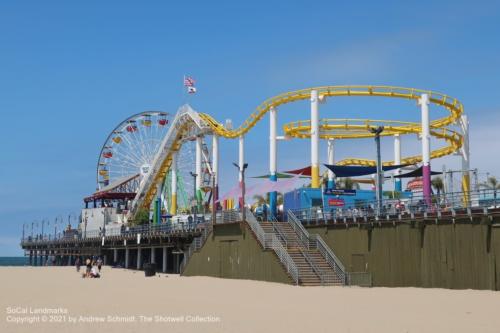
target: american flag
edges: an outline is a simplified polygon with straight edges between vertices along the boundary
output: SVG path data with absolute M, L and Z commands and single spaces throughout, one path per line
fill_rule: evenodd
M 189 76 L 185 76 L 184 79 L 184 86 L 188 87 L 192 87 L 194 86 L 196 82 L 193 78 Z

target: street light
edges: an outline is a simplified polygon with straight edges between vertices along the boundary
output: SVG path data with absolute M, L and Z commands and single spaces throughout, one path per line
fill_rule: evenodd
M 215 183 L 216 175 L 214 171 L 212 174 L 212 225 L 214 226 L 216 223 L 217 205 L 215 194 L 216 188 Z
M 60 234 L 61 234 L 64 222 L 63 220 L 63 216 L 62 215 L 58 215 L 55 220 L 55 234 L 54 238 L 58 237 L 57 236 L 57 235 L 58 230 Z M 59 230 L 59 225 L 60 227 L 61 230 Z
M 44 229 L 45 219 L 42 219 L 41 234 L 41 238 L 43 241 L 44 235 Z
M 241 185 L 241 192 L 242 200 L 241 204 L 242 214 L 242 219 L 244 223 L 246 219 L 245 206 L 245 171 L 248 166 L 248 163 L 244 163 L 242 168 L 236 163 L 233 162 L 233 164 L 241 173 L 241 180 L 242 178 Z
M 196 179 L 198 175 L 196 173 L 190 172 L 190 173 L 193 178 L 193 196 L 195 204 L 193 208 L 193 211 L 194 221 L 196 225 L 197 212 L 198 200 L 197 196 Z
M 377 127 L 370 127 L 369 130 L 375 137 L 377 155 L 376 164 L 376 170 L 377 174 L 376 181 L 377 179 L 376 189 L 377 207 L 376 212 L 378 217 L 381 213 L 382 199 L 382 189 L 383 177 L 381 157 L 380 144 L 380 134 L 384 131 L 384 126 L 379 126 Z

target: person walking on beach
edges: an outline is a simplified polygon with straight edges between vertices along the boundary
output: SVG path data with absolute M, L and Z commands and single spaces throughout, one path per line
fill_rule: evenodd
M 75 262 L 75 264 L 77 272 L 80 272 L 81 262 L 79 257 L 78 257 Z
M 97 265 L 99 273 L 101 272 L 101 269 L 103 261 L 102 260 L 100 256 L 97 260 Z

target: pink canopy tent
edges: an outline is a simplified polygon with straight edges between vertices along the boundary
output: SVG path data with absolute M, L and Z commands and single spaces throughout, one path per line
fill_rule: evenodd
M 296 187 L 301 175 L 295 175 L 290 178 L 280 179 L 275 182 L 268 179 L 262 182 L 248 186 L 245 190 L 245 197 L 250 197 L 254 195 L 263 195 L 270 192 L 285 192 L 293 189 Z M 228 190 L 224 195 L 220 196 L 216 202 L 221 202 L 227 199 L 240 197 L 241 193 L 241 187 L 239 183 Z

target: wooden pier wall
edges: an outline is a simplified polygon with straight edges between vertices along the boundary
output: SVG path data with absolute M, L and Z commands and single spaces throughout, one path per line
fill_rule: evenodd
M 306 228 L 311 234 L 316 233 L 320 235 L 351 272 L 371 272 L 373 286 L 394 287 L 423 287 L 461 289 L 483 289 L 500 290 L 500 226 L 494 223 L 500 221 L 499 217 L 491 220 L 487 217 L 475 218 L 472 222 L 469 218 L 446 224 L 436 224 L 429 220 L 425 225 L 422 221 L 412 224 L 385 224 L 379 227 L 376 223 L 373 227 L 364 225 L 356 226 L 310 226 Z
M 225 278 L 258 280 L 265 281 L 287 283 L 292 283 L 291 279 L 288 275 L 275 254 L 272 250 L 264 250 L 247 225 L 242 224 L 226 224 L 216 225 L 213 232 L 199 252 L 194 253 L 188 263 L 183 273 L 184 276 L 209 276 Z

